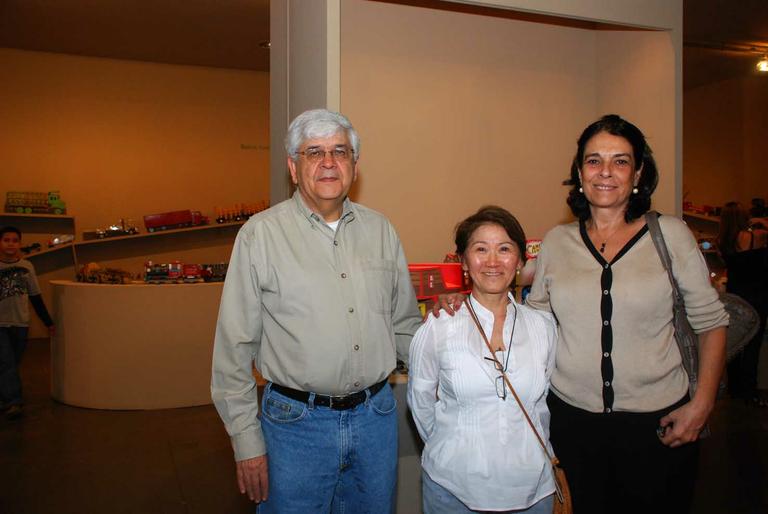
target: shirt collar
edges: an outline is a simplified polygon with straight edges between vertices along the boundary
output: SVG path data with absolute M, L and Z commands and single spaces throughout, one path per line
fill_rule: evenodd
M 297 188 L 293 195 L 294 204 L 303 217 L 318 222 L 326 223 L 324 219 L 317 213 L 311 210 L 305 203 L 300 192 Z M 348 217 L 346 221 L 350 221 L 354 219 L 353 203 L 346 197 L 343 202 L 342 209 L 342 213 L 340 221 L 344 221 Z
M 491 321 L 492 323 L 494 319 L 493 313 L 485 307 L 479 302 L 470 294 L 469 298 L 472 306 L 479 319 L 485 322 Z M 509 315 L 510 311 L 514 309 L 513 304 L 516 306 L 516 302 L 511 292 L 508 292 L 508 298 L 511 300 L 507 307 L 507 314 Z

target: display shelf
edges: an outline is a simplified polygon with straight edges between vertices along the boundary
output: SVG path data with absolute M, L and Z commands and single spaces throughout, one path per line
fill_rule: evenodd
M 698 239 L 715 237 L 719 233 L 720 218 L 692 212 L 688 211 L 683 211 L 683 219 L 688 225 Z
M 22 257 L 26 259 L 33 259 L 40 256 L 60 251 L 61 250 L 73 247 L 73 243 L 66 243 L 50 248 L 45 249 L 35 252 L 28 254 L 22 254 Z
M 246 221 L 235 222 L 219 224 L 213 224 L 158 231 L 141 233 L 137 234 L 104 238 L 85 241 L 77 241 L 75 244 L 76 248 L 88 245 L 103 244 L 115 241 L 141 239 L 149 237 L 162 236 L 174 234 L 216 229 L 243 225 Z
M 2 212 L 0 214 L 0 218 L 4 217 L 15 218 L 46 218 L 51 219 L 70 220 L 74 220 L 74 216 L 67 215 L 45 214 L 36 214 L 14 213 Z
M 721 218 L 713 216 L 710 216 L 689 211 L 684 211 L 683 214 L 685 216 L 701 220 L 719 224 Z

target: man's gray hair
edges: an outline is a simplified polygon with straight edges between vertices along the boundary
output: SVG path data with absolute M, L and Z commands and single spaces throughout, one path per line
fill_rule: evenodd
M 328 138 L 342 131 L 346 133 L 352 147 L 354 161 L 358 161 L 360 148 L 359 136 L 348 119 L 342 114 L 324 109 L 316 109 L 303 112 L 291 122 L 285 140 L 285 148 L 289 157 L 296 161 L 299 149 L 306 139 Z

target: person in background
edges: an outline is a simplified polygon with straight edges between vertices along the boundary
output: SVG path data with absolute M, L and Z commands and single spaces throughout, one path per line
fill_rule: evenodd
M 20 257 L 21 231 L 14 227 L 6 226 L 0 230 L 0 402 L 7 418 L 16 419 L 23 414 L 22 382 L 19 372 L 19 366 L 27 344 L 29 321 L 28 303 L 31 303 L 37 315 L 48 328 L 51 336 L 54 332 L 54 325 L 43 301 L 34 268 L 31 262 Z
M 458 224 L 455 235 L 456 251 L 473 284 L 468 306 L 452 317 L 429 317 L 414 338 L 410 351 L 408 402 L 425 447 L 422 454 L 422 493 L 424 514 L 490 512 L 552 513 L 554 482 L 548 458 L 501 376 L 507 375 L 545 441 L 549 430 L 549 415 L 546 399 L 549 377 L 552 371 L 556 331 L 553 315 L 517 303 L 509 290 L 525 259 L 525 236 L 516 218 L 500 207 L 487 206 Z M 496 364 L 469 311 L 475 313 L 502 368 Z
M 290 176 L 297 189 L 292 198 L 250 218 L 236 238 L 222 294 L 213 353 L 212 398 L 230 436 L 235 454 L 239 490 L 259 503 L 258 513 L 310 513 L 321 512 L 388 513 L 394 510 L 397 461 L 398 428 L 395 399 L 387 378 L 396 367 L 396 355 L 406 362 L 411 338 L 422 321 L 402 246 L 392 225 L 383 215 L 349 200 L 347 194 L 358 175 L 359 137 L 347 118 L 340 114 L 321 109 L 304 112 L 291 122 L 285 141 Z M 259 413 L 256 384 L 252 371 L 253 364 L 267 381 Z
M 768 317 L 768 230 L 759 219 L 750 219 L 747 211 L 738 202 L 728 202 L 721 211 L 718 245 L 727 268 L 726 291 L 739 296 L 755 308 L 759 315 L 760 323 L 758 331 L 745 347 L 728 365 L 728 386 L 731 397 L 742 398 L 755 407 L 767 407 L 768 403 L 758 392 L 757 383 L 759 356 Z

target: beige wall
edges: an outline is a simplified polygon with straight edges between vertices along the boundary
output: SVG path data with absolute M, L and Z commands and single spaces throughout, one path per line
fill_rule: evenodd
M 768 197 L 768 173 L 765 165 L 764 146 L 768 136 L 768 97 L 765 93 L 765 81 L 763 77 L 745 77 L 718 82 L 685 91 L 684 110 L 684 188 L 686 199 L 698 205 L 721 205 L 730 200 L 737 200 L 748 206 L 752 197 Z
M 71 215 L 75 215 L 78 238 L 84 229 L 107 226 L 121 218 L 131 218 L 143 228 L 143 214 L 194 208 L 212 216 L 214 207 L 269 199 L 269 73 L 106 59 L 4 49 L 0 49 L 0 153 L 3 157 L 0 192 L 2 202 L 8 190 L 46 191 L 59 188 Z M 161 262 L 176 258 L 193 262 L 227 260 L 235 232 L 214 231 L 134 243 L 122 243 L 83 251 L 83 260 L 96 260 L 137 272 L 147 257 Z M 74 269 L 66 266 L 70 252 L 38 257 L 44 296 L 50 302 L 48 279 L 74 277 Z M 29 233 L 24 242 L 47 239 L 46 235 Z M 32 335 L 41 335 L 40 324 L 35 322 Z
M 144 214 L 191 208 L 211 214 L 214 206 L 267 199 L 269 190 L 268 73 L 127 61 L 0 49 L 0 69 L 4 70 L 0 86 L 2 122 L 0 126 L 0 153 L 4 156 L 0 191 L 60 189 L 70 214 L 76 215 L 78 230 L 106 225 L 126 216 L 140 223 Z
M 360 177 L 353 198 L 386 214 L 397 227 L 410 261 L 438 261 L 453 248 L 451 234 L 454 224 L 484 204 L 497 203 L 517 214 L 529 237 L 542 237 L 551 226 L 569 219 L 562 180 L 566 178 L 579 132 L 590 122 L 610 110 L 634 119 L 652 138 L 664 174 L 657 207 L 674 211 L 675 147 L 675 53 L 668 32 L 602 32 L 358 0 L 341 1 L 341 109 L 353 120 L 363 139 Z
M 596 60 L 598 67 L 597 95 L 598 101 L 597 112 L 602 113 L 614 112 L 623 116 L 638 126 L 644 133 L 654 153 L 660 177 L 659 185 L 653 197 L 653 209 L 674 215 L 678 198 L 675 177 L 678 168 L 676 153 L 677 143 L 675 61 L 673 34 L 669 31 L 657 32 L 627 32 L 597 31 Z

